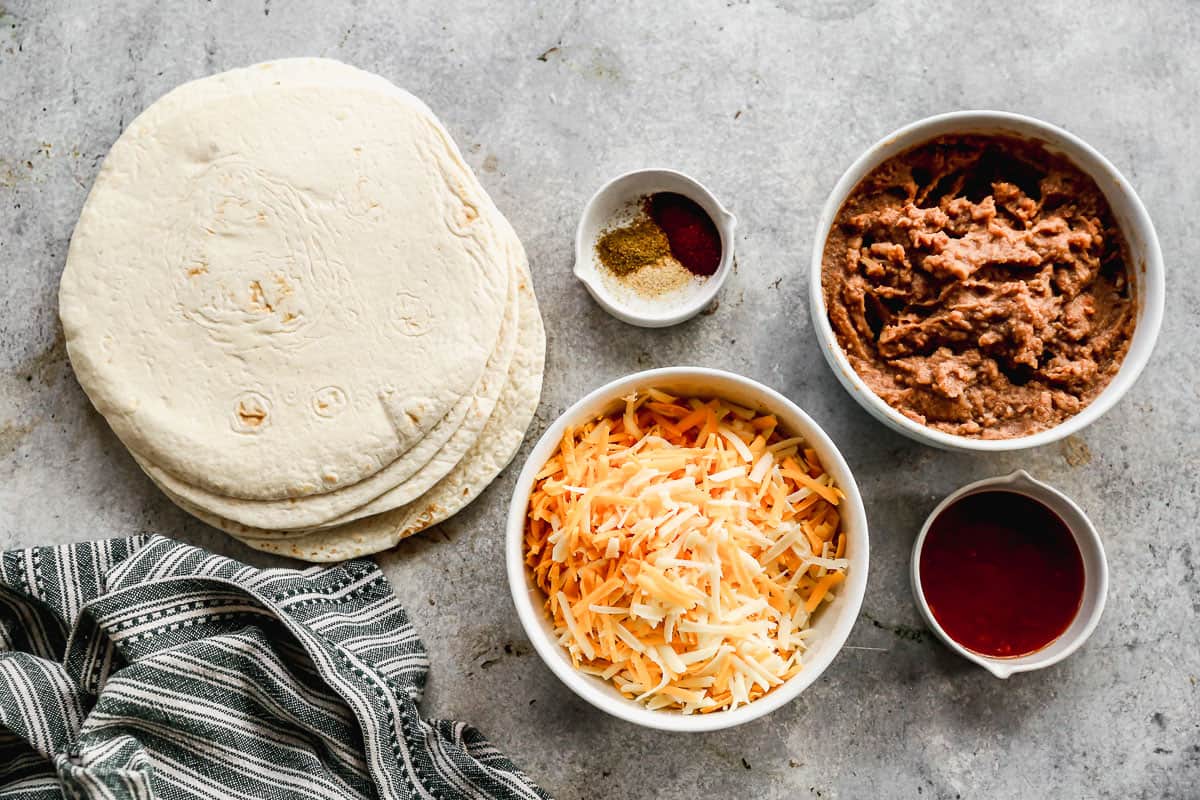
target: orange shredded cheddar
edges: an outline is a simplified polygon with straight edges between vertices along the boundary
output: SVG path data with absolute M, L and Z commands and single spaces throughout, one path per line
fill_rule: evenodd
M 783 435 L 776 417 L 714 399 L 679 398 L 650 389 L 630 396 L 614 412 L 565 433 L 559 448 L 538 473 L 527 511 L 525 561 L 541 591 L 559 641 L 578 669 L 611 682 L 623 694 L 651 707 L 703 714 L 752 702 L 801 671 L 811 618 L 845 577 L 847 538 L 837 509 L 843 495 L 802 438 Z
M 808 599 L 805 604 L 805 610 L 811 613 L 819 604 L 826 595 L 831 587 L 844 579 L 844 573 L 838 572 L 830 572 L 821 578 L 813 589 Z

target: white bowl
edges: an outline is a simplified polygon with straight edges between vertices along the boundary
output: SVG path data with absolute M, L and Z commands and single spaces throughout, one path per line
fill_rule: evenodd
M 1015 673 L 1040 669 L 1059 662 L 1077 650 L 1092 633 L 1099 621 L 1105 605 L 1108 583 L 1108 568 L 1100 537 L 1083 511 L 1067 496 L 1050 486 L 1034 479 L 1024 471 L 1019 470 L 1006 476 L 982 480 L 963 487 L 946 497 L 930 514 L 913 546 L 910 565 L 910 577 L 915 601 L 928 626 L 949 648 L 963 657 L 980 665 L 999 678 L 1006 678 Z M 968 495 L 995 490 L 1009 491 L 1027 496 L 1043 504 L 1063 520 L 1072 534 L 1079 549 L 1084 569 L 1084 585 L 1081 605 L 1072 622 L 1058 638 L 1042 649 L 1020 657 L 1008 658 L 990 657 L 967 649 L 948 636 L 934 616 L 926 601 L 921 583 L 920 554 L 933 521 L 949 506 Z
M 581 281 L 598 304 L 616 318 L 633 325 L 653 328 L 670 326 L 691 318 L 709 305 L 727 278 L 733 264 L 736 220 L 704 185 L 683 173 L 666 169 L 643 169 L 620 175 L 602 186 L 587 203 L 576 231 L 574 275 Z M 596 258 L 595 245 L 602 232 L 611 225 L 626 222 L 622 218 L 629 206 L 640 198 L 659 192 L 673 192 L 692 199 L 710 216 L 721 238 L 722 258 L 714 275 L 694 278 L 686 287 L 655 297 L 644 297 L 606 274 Z
M 810 271 L 810 312 L 826 359 L 845 388 L 868 412 L 893 430 L 936 448 L 970 451 L 1008 451 L 1041 446 L 1074 434 L 1102 416 L 1130 389 L 1150 358 L 1162 321 L 1165 292 L 1165 270 L 1156 233 L 1148 213 L 1129 183 L 1106 158 L 1079 138 L 1051 124 L 1023 115 L 992 111 L 961 111 L 926 118 L 901 128 L 874 145 L 848 168 L 832 191 L 819 218 Z M 842 350 L 827 317 L 822 286 L 822 260 L 828 233 L 841 206 L 862 178 L 889 158 L 941 135 L 966 134 L 1006 134 L 1039 140 L 1050 151 L 1064 156 L 1094 179 L 1107 198 L 1117 222 L 1129 244 L 1136 273 L 1137 320 L 1135 332 L 1121 367 L 1108 386 L 1081 412 L 1050 429 L 1022 437 L 988 440 L 950 434 L 919 424 L 900 413 L 876 395 L 857 374 Z
M 546 430 L 530 454 L 516 482 L 506 529 L 506 567 L 511 591 L 521 624 L 536 651 L 556 676 L 582 699 L 615 717 L 650 728 L 682 732 L 710 731 L 735 726 L 762 716 L 793 700 L 822 674 L 844 644 L 858 616 L 867 581 L 869 547 L 867 521 L 861 497 L 849 467 L 829 437 L 806 413 L 779 393 L 753 380 L 723 371 L 692 367 L 674 367 L 635 373 L 598 388 L 570 407 Z M 621 695 L 608 681 L 575 670 L 565 649 L 557 643 L 551 620 L 544 609 L 544 595 L 533 582 L 524 563 L 524 541 L 528 502 L 536 474 L 558 447 L 567 426 L 578 425 L 618 408 L 628 393 L 652 387 L 686 396 L 720 397 L 745 406 L 775 414 L 783 429 L 805 438 L 846 496 L 840 510 L 848 539 L 846 555 L 849 560 L 846 582 L 834 601 L 822 609 L 813 623 L 817 640 L 800 673 L 757 700 L 733 710 L 690 715 L 668 710 L 652 710 Z

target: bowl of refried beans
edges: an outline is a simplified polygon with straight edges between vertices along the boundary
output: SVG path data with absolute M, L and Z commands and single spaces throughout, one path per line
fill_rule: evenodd
M 1032 118 L 1003 112 L 965 111 L 932 117 L 902 128 L 875 145 L 846 171 L 828 199 L 818 224 L 810 277 L 812 316 L 824 354 L 839 380 L 864 408 L 892 429 L 925 443 L 946 449 L 996 451 L 1034 447 L 1064 438 L 1100 418 L 1130 388 L 1150 357 L 1161 323 L 1165 291 L 1162 256 L 1150 217 L 1130 185 L 1104 156 L 1070 133 Z

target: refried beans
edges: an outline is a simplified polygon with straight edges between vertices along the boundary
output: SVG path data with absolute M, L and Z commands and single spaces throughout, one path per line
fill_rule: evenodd
M 1004 136 L 962 135 L 939 138 L 891 158 L 865 177 L 844 202 L 828 235 L 823 256 L 822 281 L 827 312 L 837 339 L 859 376 L 884 401 L 914 421 L 951 434 L 988 439 L 1019 437 L 1052 427 L 1079 412 L 1111 381 L 1127 351 L 1135 325 L 1136 302 L 1128 249 L 1105 198 L 1093 180 L 1068 161 L 1033 141 Z

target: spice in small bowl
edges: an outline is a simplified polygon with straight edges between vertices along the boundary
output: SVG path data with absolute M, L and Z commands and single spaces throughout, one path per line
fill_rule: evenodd
M 727 274 L 732 261 L 734 219 L 703 186 L 679 173 L 665 170 L 648 170 L 623 175 L 603 187 L 590 201 L 577 231 L 575 273 L 600 305 L 623 321 L 647 327 L 659 327 L 678 323 L 696 314 L 712 300 Z
M 638 199 L 635 204 L 638 209 L 630 223 L 602 231 L 595 248 L 597 257 L 608 274 L 643 296 L 653 297 L 682 289 L 691 283 L 711 276 L 720 265 L 722 250 L 720 234 L 711 218 L 697 203 L 682 195 L 672 192 L 661 192 Z

